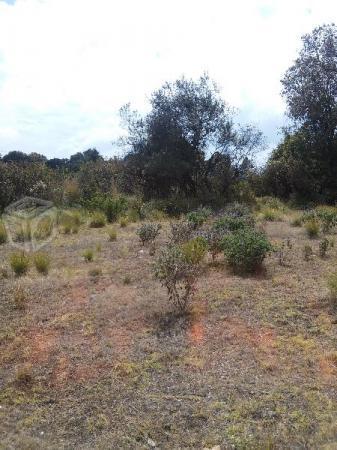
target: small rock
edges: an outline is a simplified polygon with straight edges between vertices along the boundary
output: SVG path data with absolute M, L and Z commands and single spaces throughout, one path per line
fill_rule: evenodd
M 148 438 L 147 442 L 150 447 L 155 448 L 156 446 L 156 444 L 152 439 Z

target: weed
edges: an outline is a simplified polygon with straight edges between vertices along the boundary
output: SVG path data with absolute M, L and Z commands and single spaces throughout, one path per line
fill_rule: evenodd
M 105 226 L 106 224 L 106 218 L 104 214 L 100 212 L 94 212 L 91 216 L 89 222 L 90 229 L 91 228 L 101 228 Z
M 328 287 L 330 292 L 331 298 L 334 302 L 335 303 L 337 304 L 337 271 L 332 273 L 328 276 L 327 283 Z
M 126 275 L 123 279 L 123 284 L 126 285 L 130 285 L 131 283 L 131 277 L 128 275 Z
M 25 291 L 23 287 L 19 285 L 20 286 L 15 286 L 13 290 L 13 301 L 16 309 L 20 310 L 24 310 L 26 306 L 28 299 Z
M 293 218 L 290 223 L 292 225 L 290 226 L 297 227 L 301 227 L 303 222 L 302 223 L 302 218 L 299 216 L 297 216 Z
M 120 219 L 119 224 L 121 228 L 123 228 L 127 227 L 127 226 L 129 222 L 127 217 L 124 217 Z
M 108 233 L 109 241 L 112 242 L 117 240 L 117 233 L 115 229 L 111 228 L 108 231 Z
M 10 255 L 10 265 L 16 276 L 19 276 L 24 275 L 27 273 L 29 266 L 29 257 L 23 252 L 17 252 Z
M 313 254 L 313 251 L 311 246 L 309 245 L 305 245 L 303 249 L 303 257 L 305 261 L 309 261 L 311 258 Z
M 206 254 L 208 249 L 208 245 L 206 239 L 203 237 L 199 236 L 181 245 L 181 249 L 185 259 L 189 264 L 196 265 L 202 261 Z
M 47 238 L 51 236 L 54 224 L 52 218 L 50 217 L 43 217 L 38 223 L 34 231 L 33 235 L 36 240 L 42 240 Z
M 15 232 L 13 240 L 16 242 L 30 242 L 32 237 L 31 226 L 30 222 L 27 220 L 18 227 L 15 231 Z
M 308 236 L 308 237 L 312 239 L 317 237 L 319 233 L 320 227 L 319 223 L 317 219 L 309 219 L 305 224 L 305 229 Z
M 97 267 L 90 269 L 88 273 L 90 277 L 94 280 L 98 280 L 96 279 L 102 276 L 102 269 L 98 267 Z
M 190 223 L 190 224 L 193 229 L 197 229 L 202 226 L 209 216 L 210 216 L 211 212 L 209 209 L 205 208 L 199 208 L 198 210 L 190 212 L 186 215 L 187 222 Z
M 278 221 L 282 219 L 282 215 L 280 213 L 278 209 L 267 207 L 268 208 L 263 208 L 261 211 L 261 216 L 264 220 L 273 222 L 274 221 Z
M 92 249 L 86 249 L 82 254 L 82 255 L 84 258 L 86 262 L 92 262 L 94 258 L 94 253 Z
M 50 260 L 51 262 L 49 255 L 48 255 L 44 253 L 38 253 L 34 255 L 33 261 L 36 268 L 38 272 L 44 275 L 47 275 L 49 271 L 50 265 Z
M 32 367 L 29 363 L 17 369 L 16 374 L 16 382 L 20 385 L 27 385 L 31 384 L 33 380 L 33 376 Z

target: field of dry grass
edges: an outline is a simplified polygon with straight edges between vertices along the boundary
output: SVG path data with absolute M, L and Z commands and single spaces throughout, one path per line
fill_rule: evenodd
M 232 274 L 220 256 L 217 263 L 205 262 L 189 315 L 175 315 L 168 302 L 166 291 L 153 277 L 152 264 L 155 257 L 142 247 L 135 232 L 137 223 L 118 229 L 117 242 L 108 242 L 106 228 L 95 230 L 84 227 L 75 235 L 59 235 L 46 248 L 52 259 L 49 276 L 42 276 L 31 269 L 27 275 L 17 279 L 12 276 L 0 278 L 0 449 L 133 449 L 160 448 L 164 449 L 195 448 L 308 448 L 337 449 L 337 313 L 328 297 L 326 275 L 337 266 L 337 245 L 331 248 L 325 259 L 318 256 L 318 240 L 308 240 L 303 229 L 290 226 L 290 215 L 282 220 L 262 224 L 274 245 L 289 238 L 291 243 L 284 264 L 280 265 L 276 253 L 265 259 L 265 270 L 256 276 L 242 277 Z M 8 268 L 9 244 L 0 246 L 0 263 Z M 164 221 L 157 247 L 166 241 L 170 223 Z M 301 251 L 305 244 L 312 245 L 314 255 L 306 262 Z M 81 253 L 88 248 L 94 249 L 94 262 L 85 262 Z M 25 296 L 21 310 L 15 302 L 18 285 Z M 101 269 L 101 274 L 91 272 L 95 268 Z

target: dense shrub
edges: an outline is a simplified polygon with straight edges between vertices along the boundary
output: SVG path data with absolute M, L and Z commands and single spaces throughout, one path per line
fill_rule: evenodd
M 120 217 L 122 215 L 127 211 L 128 203 L 126 198 L 121 196 L 119 197 L 112 197 L 111 195 L 97 194 L 89 200 L 87 200 L 83 203 L 86 208 L 91 211 L 99 211 L 104 213 L 106 217 L 106 220 L 110 223 L 116 222 Z
M 220 228 L 218 229 L 211 229 L 204 232 L 203 232 L 202 236 L 206 239 L 207 245 L 212 257 L 213 262 L 214 261 L 217 255 L 221 253 L 223 250 L 223 240 L 224 238 L 228 232 L 226 229 Z
M 187 213 L 186 218 L 187 222 L 191 224 L 192 228 L 196 229 L 202 226 L 207 219 L 210 215 L 212 211 L 206 208 L 199 208 L 198 210 Z
M 154 241 L 159 234 L 160 233 L 161 225 L 159 224 L 147 223 L 143 223 L 140 227 L 136 232 L 139 237 L 139 238 L 143 245 L 154 242 Z
M 225 258 L 229 265 L 240 272 L 254 272 L 262 263 L 268 252 L 272 250 L 272 247 L 265 234 L 250 228 L 244 228 L 226 236 L 223 241 L 223 245 Z
M 27 273 L 29 266 L 29 257 L 23 252 L 19 252 L 11 254 L 10 259 L 10 265 L 15 274 L 15 275 L 19 276 L 24 275 Z
M 325 233 L 331 231 L 337 224 L 337 208 L 335 207 L 324 206 L 320 206 L 315 209 L 315 211 L 317 218 L 321 221 L 322 227 L 322 231 Z
M 194 292 L 197 273 L 197 269 L 195 265 L 188 263 L 182 251 L 178 246 L 171 245 L 162 249 L 160 254 L 154 265 L 154 273 L 156 278 L 160 280 L 163 286 L 167 288 L 169 299 L 175 307 L 181 311 L 185 311 Z
M 206 254 L 208 249 L 208 245 L 206 239 L 203 237 L 199 236 L 192 239 L 185 243 L 181 245 L 182 252 L 187 262 L 193 265 L 197 265 L 202 261 Z
M 228 215 L 221 217 L 214 222 L 213 227 L 216 230 L 221 230 L 231 232 L 243 229 L 254 226 L 254 218 L 251 216 L 239 216 L 235 217 L 233 216 Z
M 36 268 L 38 272 L 44 275 L 47 275 L 49 271 L 50 265 L 50 258 L 47 254 L 43 253 L 38 253 L 34 255 L 33 261 Z

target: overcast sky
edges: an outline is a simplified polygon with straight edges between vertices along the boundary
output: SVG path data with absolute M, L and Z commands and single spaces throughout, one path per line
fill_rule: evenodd
M 118 112 L 119 107 L 128 102 L 141 111 L 147 111 L 149 94 L 167 80 L 174 80 L 182 75 L 196 78 L 206 71 L 220 86 L 223 98 L 241 111 L 240 120 L 254 123 L 266 134 L 269 148 L 274 147 L 279 138 L 279 129 L 284 123 L 284 102 L 280 95 L 280 79 L 295 57 L 301 45 L 300 36 L 321 24 L 337 21 L 337 2 L 329 0 L 91 0 L 0 0 L 0 153 L 16 150 L 42 153 L 50 157 L 65 157 L 93 146 L 106 156 L 116 154 L 116 148 L 110 143 L 120 134 Z

